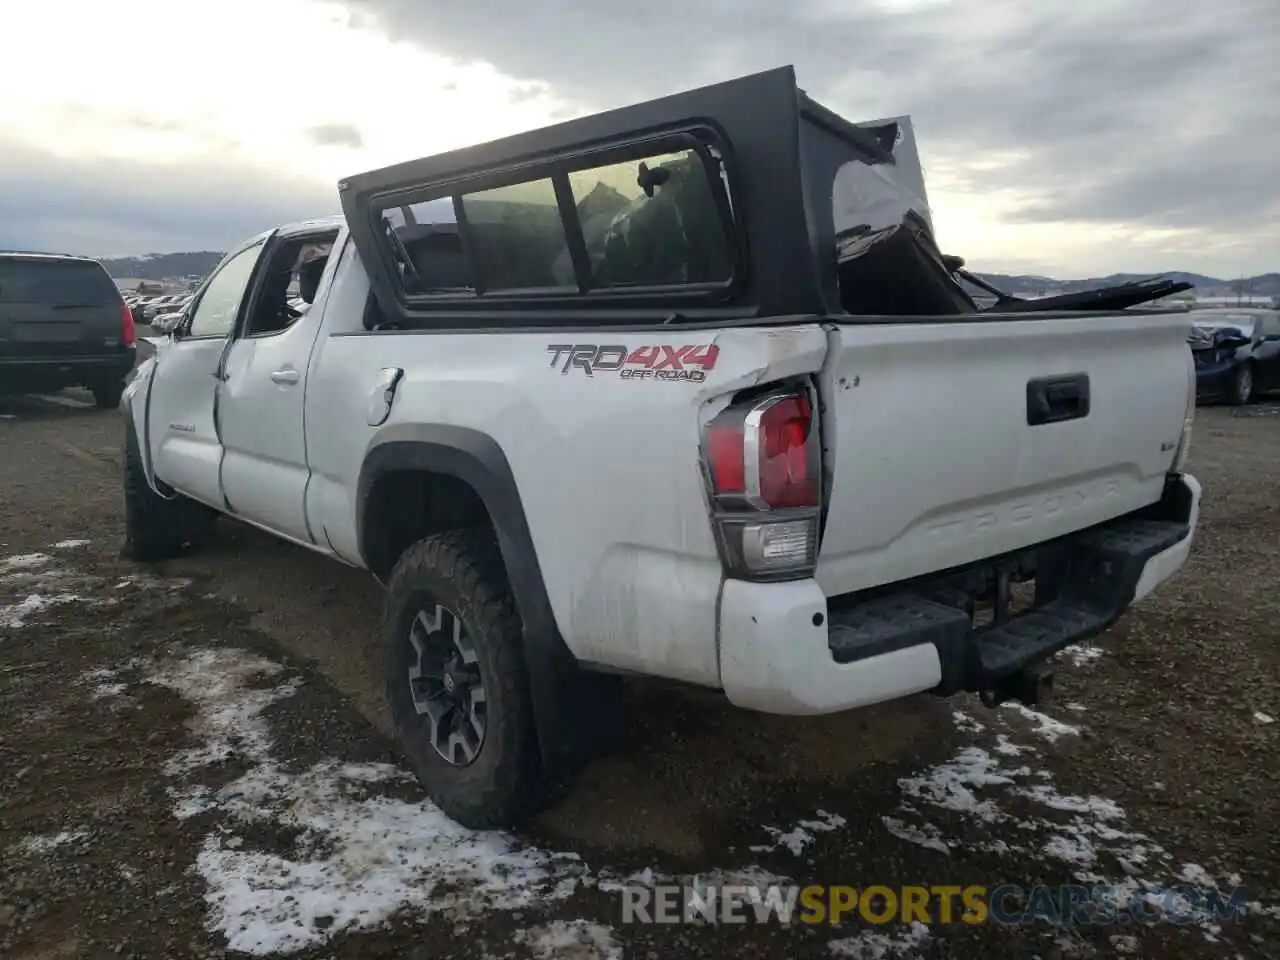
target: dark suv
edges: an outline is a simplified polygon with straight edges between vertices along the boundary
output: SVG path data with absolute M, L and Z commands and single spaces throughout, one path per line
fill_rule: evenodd
M 90 259 L 62 255 L 0 252 L 0 393 L 9 394 L 50 391 L 73 385 L 87 386 L 99 407 L 112 408 L 118 406 L 125 379 L 135 363 L 135 321 L 115 284 L 101 264 Z

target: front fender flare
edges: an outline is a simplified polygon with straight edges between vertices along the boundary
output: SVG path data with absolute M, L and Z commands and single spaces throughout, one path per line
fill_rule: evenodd
M 150 392 L 157 361 L 153 355 L 137 365 L 127 380 L 121 399 L 119 408 L 124 420 L 125 429 L 131 431 L 137 442 L 140 460 L 147 485 L 159 496 L 170 498 L 173 494 L 160 489 L 156 476 L 151 454 L 149 430 L 150 404 Z

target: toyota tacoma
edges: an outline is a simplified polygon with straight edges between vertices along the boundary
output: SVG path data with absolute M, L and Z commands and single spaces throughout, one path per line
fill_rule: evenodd
M 924 692 L 1036 703 L 1053 653 L 1100 633 L 1185 563 L 1199 514 L 1200 486 L 1185 470 L 1196 393 L 1184 315 L 1107 306 L 1106 296 L 1048 309 L 1006 297 L 981 310 L 966 291 L 962 261 L 938 251 L 910 118 L 853 124 L 806 96 L 787 67 L 350 177 L 338 183 L 342 216 L 268 230 L 228 254 L 130 382 L 124 395 L 126 552 L 144 562 L 194 546 L 223 515 L 371 573 L 385 588 L 386 691 L 403 748 L 432 799 L 459 822 L 479 828 L 514 823 L 545 804 L 616 726 L 618 677 L 637 673 L 715 689 L 740 708 L 784 714 L 827 714 Z

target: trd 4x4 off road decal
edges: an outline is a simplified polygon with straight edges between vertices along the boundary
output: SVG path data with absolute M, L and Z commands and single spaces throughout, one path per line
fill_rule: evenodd
M 718 359 L 719 347 L 715 345 L 696 344 L 679 346 L 663 345 L 643 346 L 634 348 L 618 345 L 600 345 L 592 344 L 554 345 L 547 346 L 547 351 L 552 354 L 551 367 L 561 366 L 561 375 L 567 375 L 573 370 L 582 370 L 588 378 L 598 373 L 615 373 L 622 379 L 672 380 L 701 382 L 714 367 Z

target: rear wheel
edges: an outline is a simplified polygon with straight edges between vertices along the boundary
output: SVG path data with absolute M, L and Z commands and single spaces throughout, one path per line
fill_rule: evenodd
M 522 627 L 493 536 L 486 531 L 445 532 L 417 542 L 403 553 L 388 582 L 383 630 L 387 696 L 399 739 L 412 767 L 433 802 L 458 823 L 475 830 L 511 826 L 537 811 L 549 797 L 542 766 L 522 644 Z
M 1241 406 L 1249 403 L 1252 399 L 1254 387 L 1252 365 L 1246 362 L 1238 367 L 1232 384 L 1231 401 L 1233 405 Z
M 105 409 L 114 409 L 119 406 L 125 383 L 121 380 L 112 380 L 92 383 L 89 387 L 97 407 Z
M 153 562 L 171 558 L 181 554 L 189 547 L 197 545 L 211 533 L 217 515 L 207 507 L 181 497 L 166 499 L 155 492 L 147 483 L 136 438 L 131 426 L 126 425 L 123 455 L 122 483 L 125 512 L 125 543 L 121 553 L 128 559 L 143 562 Z

